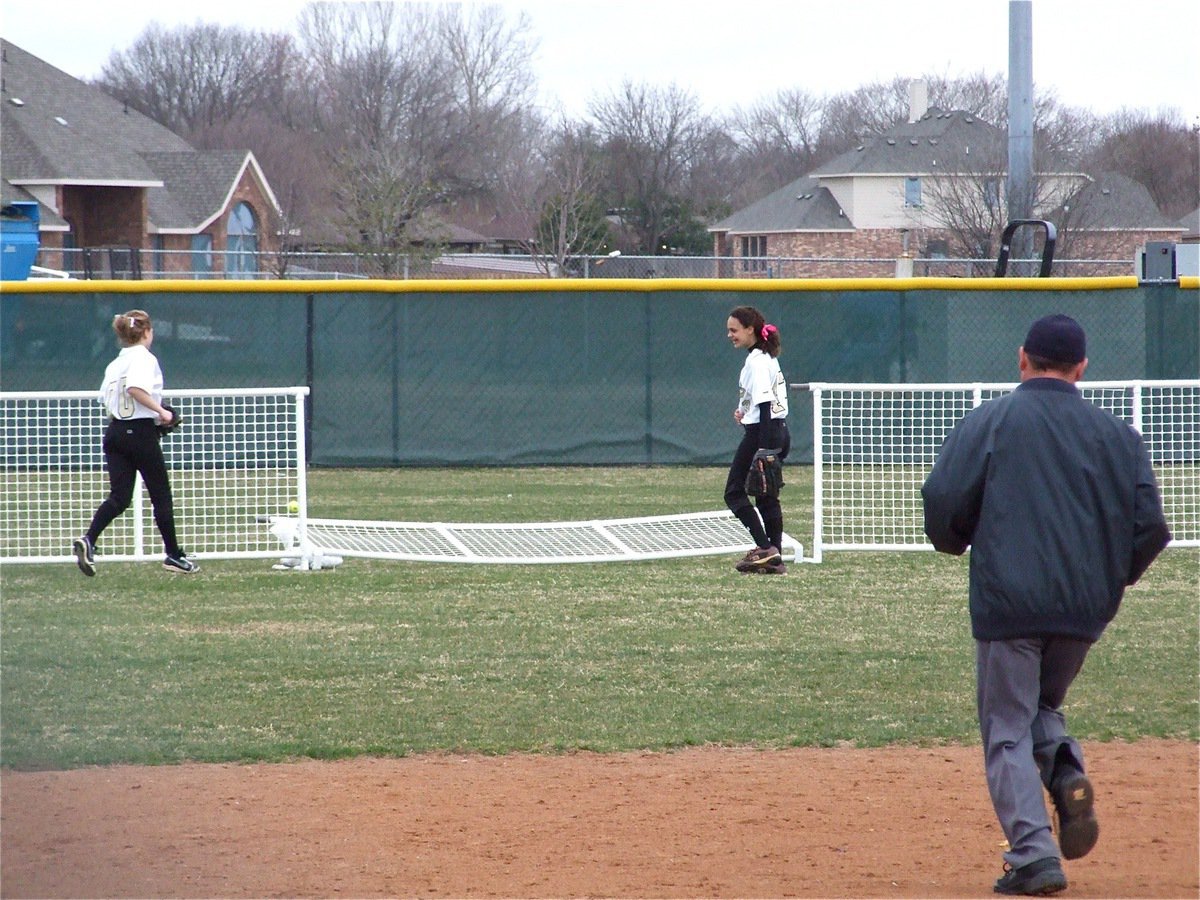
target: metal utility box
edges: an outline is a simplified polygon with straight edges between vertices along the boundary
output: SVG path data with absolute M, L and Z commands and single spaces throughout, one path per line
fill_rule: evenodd
M 27 280 L 40 247 L 39 228 L 40 219 L 37 202 L 16 202 L 0 207 L 0 280 L 9 281 Z
M 1177 280 L 1175 243 L 1167 241 L 1147 241 L 1143 251 L 1140 255 L 1140 263 L 1138 275 L 1139 280 L 1144 282 L 1173 281 Z

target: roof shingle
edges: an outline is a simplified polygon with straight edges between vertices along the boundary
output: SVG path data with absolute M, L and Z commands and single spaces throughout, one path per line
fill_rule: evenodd
M 744 232 L 837 231 L 854 231 L 854 226 L 828 189 L 820 185 L 816 178 L 806 175 L 725 218 L 711 227 L 709 231 L 723 231 L 735 234 Z

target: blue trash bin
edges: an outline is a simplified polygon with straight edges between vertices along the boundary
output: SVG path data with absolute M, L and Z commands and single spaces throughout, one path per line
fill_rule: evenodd
M 9 281 L 27 280 L 40 247 L 39 226 L 40 219 L 37 202 L 15 202 L 0 208 L 0 280 Z

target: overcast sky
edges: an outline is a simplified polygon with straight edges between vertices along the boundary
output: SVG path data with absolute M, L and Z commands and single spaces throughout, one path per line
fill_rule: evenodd
M 708 112 L 721 113 L 771 97 L 779 88 L 801 88 L 821 97 L 873 82 L 931 72 L 953 76 L 982 72 L 1007 76 L 1009 0 L 753 0 L 747 3 L 664 0 L 500 0 L 506 11 L 526 10 L 538 41 L 535 72 L 546 107 L 582 117 L 590 99 L 613 92 L 624 80 L 664 87 L 672 83 L 694 94 Z M 1106 114 L 1125 107 L 1153 112 L 1172 106 L 1191 124 L 1200 124 L 1200 0 L 1157 0 L 1151 4 L 1102 0 L 1032 0 L 1033 74 L 1037 91 L 1052 91 L 1062 103 Z M 304 0 L 60 0 L 47 6 L 33 0 L 0 0 L 0 35 L 73 76 L 95 78 L 112 52 L 126 50 L 152 20 L 170 28 L 206 21 L 276 31 L 291 31 Z

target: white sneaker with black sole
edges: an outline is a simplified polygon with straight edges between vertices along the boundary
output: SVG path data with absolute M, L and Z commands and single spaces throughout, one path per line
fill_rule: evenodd
M 169 571 L 180 574 L 193 574 L 199 570 L 199 565 L 187 558 L 185 554 L 181 552 L 178 556 L 166 556 L 163 563 L 163 568 Z
M 91 577 L 96 574 L 96 569 L 94 557 L 94 547 L 86 535 L 73 540 L 73 551 L 79 568 L 86 576 Z

